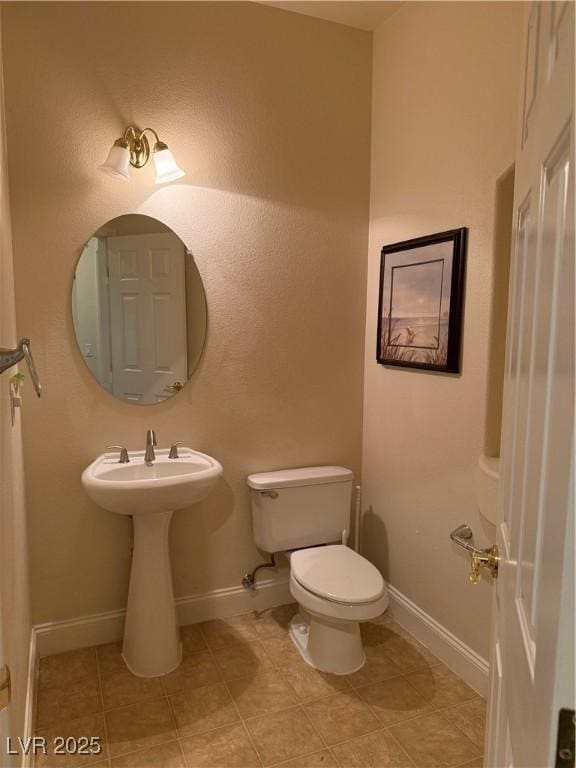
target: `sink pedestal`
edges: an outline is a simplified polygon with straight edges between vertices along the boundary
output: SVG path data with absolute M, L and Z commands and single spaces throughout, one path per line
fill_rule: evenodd
M 206 454 L 183 447 L 176 459 L 168 449 L 157 449 L 155 461 L 146 463 L 145 451 L 128 452 L 128 461 L 119 462 L 117 453 L 104 453 L 93 462 L 82 472 L 82 484 L 89 498 L 104 509 L 114 513 L 133 516 L 134 545 L 122 655 L 129 669 L 137 676 L 150 677 L 165 675 L 177 667 L 181 659 L 181 646 L 174 599 L 168 537 L 170 522 L 174 511 L 187 509 L 204 499 L 214 487 L 223 472 L 221 463 Z
M 134 535 L 133 555 L 122 654 L 127 666 L 133 674 L 143 677 L 152 677 L 164 675 L 175 669 L 181 662 L 181 645 L 174 598 L 168 536 L 169 527 L 173 512 L 163 512 L 137 513 L 133 515 Z

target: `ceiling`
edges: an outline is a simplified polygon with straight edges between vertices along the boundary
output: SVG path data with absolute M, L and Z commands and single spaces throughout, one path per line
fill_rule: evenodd
M 341 0 L 261 0 L 263 4 L 290 11 L 316 17 L 365 30 L 372 31 L 385 19 L 394 13 L 403 3 L 390 0 L 374 0 L 370 2 Z

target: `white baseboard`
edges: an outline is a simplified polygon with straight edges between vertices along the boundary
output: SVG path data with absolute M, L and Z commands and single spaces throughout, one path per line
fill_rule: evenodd
M 221 589 L 202 594 L 177 598 L 176 605 L 180 624 L 185 625 L 217 618 L 225 618 L 253 610 L 260 610 L 284 604 L 292 601 L 287 578 L 280 580 L 262 580 L 254 590 L 247 590 L 240 586 Z M 125 611 L 119 610 L 63 621 L 47 623 L 34 627 L 33 633 L 35 640 L 35 654 L 39 657 L 81 648 L 120 640 L 123 634 Z
M 390 597 L 390 612 L 395 619 L 475 690 L 485 697 L 488 686 L 488 662 L 392 586 L 388 586 Z M 35 683 L 37 671 L 37 660 L 42 656 L 120 640 L 123 634 L 125 611 L 121 610 L 39 625 L 32 630 L 26 721 L 26 733 L 32 734 Z M 176 604 L 180 625 L 186 625 L 217 618 L 225 618 L 253 610 L 260 610 L 292 602 L 287 579 L 275 580 L 260 581 L 255 590 L 246 590 L 239 586 L 221 589 L 202 594 L 177 598 Z
M 254 590 L 248 590 L 238 586 L 217 590 L 204 594 L 179 598 L 176 602 L 179 619 L 181 625 L 191 624 L 218 618 L 225 618 L 254 610 L 259 611 L 295 601 L 290 594 L 288 577 L 280 580 L 260 580 Z
M 29 655 L 28 664 L 26 696 L 23 735 L 24 743 L 34 735 L 36 704 L 36 697 L 38 673 L 38 658 L 36 638 L 36 633 L 33 628 L 30 634 Z M 31 752 L 22 754 L 21 768 L 31 768 L 33 764 L 34 760 Z
M 390 612 L 395 620 L 483 697 L 487 696 L 488 684 L 489 666 L 488 662 L 400 592 L 395 587 L 388 585 L 390 597 Z

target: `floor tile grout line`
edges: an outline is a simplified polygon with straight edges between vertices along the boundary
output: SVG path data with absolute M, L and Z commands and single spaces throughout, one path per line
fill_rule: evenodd
M 331 751 L 325 747 L 321 749 L 317 749 L 302 755 L 297 756 L 296 758 L 292 757 L 269 765 L 265 768 L 281 768 L 296 759 L 307 758 L 325 751 Z M 339 763 L 336 764 L 339 765 Z
M 406 723 L 411 722 L 421 717 L 434 713 L 441 714 L 440 710 L 433 708 L 430 712 L 422 714 L 410 719 L 401 721 L 388 726 L 387 730 L 389 731 L 391 736 L 402 746 L 398 740 L 391 731 L 392 728 L 405 725 Z M 445 717 L 444 718 L 445 722 L 454 727 L 460 734 L 474 749 L 478 749 L 465 734 Z M 463 763 L 457 765 L 461 766 L 465 766 L 467 763 L 483 754 L 483 749 L 480 749 L 478 755 L 474 755 Z M 409 754 L 407 753 L 409 758 L 413 760 Z M 403 747 L 404 751 L 408 751 Z M 454 768 L 458 768 L 456 765 Z
M 405 755 L 414 768 L 418 768 L 417 764 L 408 752 L 400 742 L 394 735 L 391 731 L 389 727 L 385 729 L 388 734 L 402 751 Z
M 313 730 L 319 737 L 321 741 L 327 749 L 330 749 L 330 746 L 327 741 L 322 734 L 316 727 L 313 722 L 308 712 L 304 706 L 301 706 L 302 709 Z
M 106 714 L 119 710 L 122 710 L 142 704 L 146 704 L 158 701 L 166 697 L 167 693 L 166 695 L 163 691 L 156 695 L 137 699 L 127 704 L 123 704 L 118 706 L 110 707 L 103 709 L 101 713 Z
M 161 683 L 162 689 L 167 700 L 173 719 L 175 727 L 176 739 L 183 761 L 184 766 L 188 767 L 188 760 L 181 740 L 188 737 L 180 733 L 180 731 L 174 709 L 174 706 L 170 697 L 186 691 L 173 692 L 171 695 L 166 689 L 162 678 Z M 213 662 L 218 674 L 222 676 L 215 659 L 209 647 L 200 625 L 198 625 L 202 639 L 205 645 L 205 649 L 200 649 L 195 652 L 207 652 Z M 219 726 L 215 728 L 203 731 L 198 734 L 189 734 L 190 737 L 210 732 L 224 726 Z M 181 662 L 184 660 L 184 648 Z
M 425 715 L 421 714 L 411 718 L 386 726 L 380 721 L 380 727 L 369 732 L 348 738 L 327 748 L 340 766 L 337 756 L 333 752 L 334 748 L 342 746 L 358 740 L 375 733 L 379 733 L 384 732 L 389 735 L 406 756 L 413 767 L 418 768 L 412 757 L 390 730 L 397 726 L 403 725 Z M 477 755 L 453 768 L 464 768 L 471 760 L 481 755 Z
M 109 757 L 110 762 L 115 759 L 119 759 L 150 750 L 165 746 L 167 744 L 175 743 L 178 739 L 174 737 L 148 746 L 143 746 Z
M 120 758 L 165 745 L 166 744 L 178 741 L 178 732 L 175 719 L 170 702 L 161 678 L 157 678 L 160 680 L 160 685 L 162 693 L 158 697 L 141 699 L 130 704 L 120 706 L 107 709 L 103 709 L 102 714 L 104 725 L 108 759 L 108 766 L 111 768 L 113 758 Z M 171 720 L 173 725 L 174 737 L 147 747 L 146 746 L 124 752 L 119 755 L 112 756 L 109 748 L 110 744 L 106 722 L 106 714 L 117 710 L 163 700 L 165 700 L 169 711 Z M 100 661 L 98 651 L 99 646 L 95 646 L 97 663 L 97 671 L 102 704 L 104 706 L 102 683 L 102 676 L 100 668 Z M 181 753 L 182 751 L 181 745 L 177 744 Z
M 258 761 L 263 768 L 264 763 L 241 714 L 239 709 L 221 670 L 208 640 L 200 624 L 200 632 L 207 646 L 208 652 L 223 683 L 232 703 L 238 717 L 253 749 L 257 757 Z M 187 759 L 185 764 L 188 765 Z
M 379 720 L 379 727 L 365 733 L 355 736 L 347 738 L 342 741 L 332 745 L 328 745 L 327 748 L 339 766 L 341 765 L 334 751 L 335 748 L 342 746 L 361 739 L 372 734 L 385 732 L 394 740 L 406 755 L 412 765 L 416 765 L 413 760 L 403 747 L 393 735 L 390 731 L 390 728 L 404 723 L 409 721 L 402 721 L 389 727 L 382 725 L 384 724 Z M 417 718 L 411 718 L 412 720 Z
M 478 746 L 472 741 L 458 724 L 450 720 L 446 716 L 442 710 L 438 709 L 436 710 L 444 719 L 448 723 L 463 735 L 466 740 L 476 749 L 483 753 L 483 748 L 476 747 Z M 461 702 L 464 704 L 469 702 Z
M 324 747 L 318 749 L 314 749 L 304 752 L 281 761 L 269 764 L 266 768 L 275 768 L 293 760 L 298 759 L 305 758 L 317 753 L 325 750 L 330 751 L 330 748 L 320 733 L 316 729 L 302 705 L 299 705 L 293 709 L 300 708 L 309 721 L 314 732 L 320 739 Z M 271 714 L 278 714 L 278 712 L 283 712 L 288 710 L 279 710 L 279 711 Z
M 398 721 L 393 723 L 385 724 L 379 719 L 377 712 L 372 712 L 382 725 L 383 728 L 388 729 L 408 723 L 425 716 L 432 714 L 435 710 L 430 710 L 428 711 L 424 711 L 420 713 Z M 373 708 L 369 705 L 368 705 L 371 709 Z
M 478 699 L 486 704 L 483 698 L 478 694 L 474 692 L 475 695 L 471 697 L 461 701 L 445 706 L 439 707 L 437 706 L 438 711 L 445 712 L 446 710 L 472 703 Z
M 182 765 L 186 768 L 187 768 L 188 764 L 180 738 L 176 738 L 176 742 L 178 746 L 179 752 L 182 759 Z
M 94 646 L 94 652 L 95 656 L 99 695 L 102 708 L 102 717 L 104 733 L 104 737 L 106 750 L 106 759 L 108 768 L 111 768 L 111 759 L 110 746 L 107 726 L 104 705 L 104 700 L 102 682 L 102 678 L 100 666 L 100 659 L 98 651 L 98 646 Z
M 338 759 L 336 753 L 331 749 L 330 748 L 329 753 L 335 762 L 337 767 L 340 768 L 345 768 L 342 764 Z
M 188 766 L 180 738 L 180 732 L 178 726 L 177 720 L 172 701 L 161 679 L 161 685 L 172 720 L 174 728 L 175 738 L 182 760 L 184 766 Z M 181 664 L 184 657 L 182 655 Z M 184 653 L 184 649 L 182 649 L 182 654 Z

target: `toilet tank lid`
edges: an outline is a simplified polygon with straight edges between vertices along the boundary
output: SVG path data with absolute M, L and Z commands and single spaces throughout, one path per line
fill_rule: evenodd
M 248 475 L 247 483 L 250 488 L 257 490 L 275 489 L 328 483 L 349 482 L 354 478 L 351 470 L 338 466 L 317 466 L 291 469 L 279 470 Z

